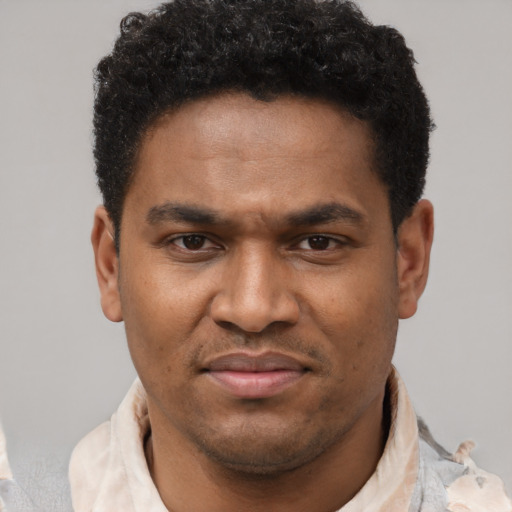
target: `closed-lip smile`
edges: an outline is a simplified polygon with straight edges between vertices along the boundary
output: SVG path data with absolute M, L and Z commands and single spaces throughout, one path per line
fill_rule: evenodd
M 243 399 L 257 399 L 268 398 L 280 393 L 300 380 L 310 369 L 291 356 L 275 352 L 266 352 L 257 354 L 245 352 L 235 352 L 214 359 L 205 366 L 203 372 L 233 397 Z

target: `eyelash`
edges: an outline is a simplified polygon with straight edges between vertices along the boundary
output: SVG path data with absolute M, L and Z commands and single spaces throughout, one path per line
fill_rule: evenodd
M 202 250 L 207 250 L 211 248 L 204 249 L 202 246 L 204 243 L 209 242 L 217 249 L 221 244 L 217 244 L 211 240 L 208 236 L 202 234 L 196 233 L 191 233 L 189 234 L 185 234 L 169 239 L 165 242 L 165 245 L 174 245 L 185 251 L 198 252 Z M 186 247 L 185 244 L 181 245 L 178 244 L 177 241 L 183 241 L 188 238 L 191 239 L 195 237 L 200 239 L 203 243 L 197 250 L 191 249 Z
M 298 246 L 303 243 L 306 242 L 312 243 L 313 239 L 317 239 L 317 243 L 319 241 L 327 242 L 328 246 L 322 249 L 310 247 L 310 248 L 305 250 L 307 250 L 323 252 L 334 249 L 334 248 L 339 246 L 346 245 L 346 242 L 334 237 L 326 235 L 318 234 L 313 234 L 315 235 L 310 235 L 301 239 L 297 245 Z M 334 243 L 335 247 L 329 247 Z

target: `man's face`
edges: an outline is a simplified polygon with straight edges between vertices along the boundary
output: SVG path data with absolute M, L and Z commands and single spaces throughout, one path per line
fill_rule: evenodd
M 267 473 L 299 466 L 315 458 L 381 414 L 383 395 L 396 339 L 399 293 L 396 269 L 397 252 L 391 224 L 386 190 L 373 170 L 373 148 L 366 124 L 321 101 L 281 98 L 265 104 L 238 93 L 195 101 L 163 117 L 146 135 L 138 157 L 135 174 L 125 200 L 121 230 L 119 262 L 120 305 L 132 358 L 148 395 L 149 412 L 154 431 L 162 431 L 226 466 Z

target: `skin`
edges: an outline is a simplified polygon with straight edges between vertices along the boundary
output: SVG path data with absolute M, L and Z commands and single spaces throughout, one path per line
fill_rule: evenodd
M 207 502 L 209 511 L 333 511 L 347 503 L 371 476 L 381 456 L 387 433 L 383 429 L 383 401 L 396 339 L 398 319 L 413 315 L 426 282 L 433 228 L 432 205 L 421 200 L 394 237 L 386 189 L 374 171 L 372 136 L 367 125 L 326 102 L 286 97 L 265 103 L 241 94 L 225 94 L 192 102 L 162 117 L 147 133 L 140 148 L 135 173 L 124 203 L 119 254 L 115 251 L 112 225 L 104 208 L 97 208 L 92 236 L 103 311 L 112 322 L 124 320 L 131 356 L 147 393 L 152 433 L 146 451 L 151 472 L 166 508 L 176 512 L 201 510 Z M 295 380 L 271 396 L 251 399 L 236 396 L 212 377 L 210 362 L 223 355 L 242 352 L 254 355 L 277 352 L 298 362 L 303 370 Z

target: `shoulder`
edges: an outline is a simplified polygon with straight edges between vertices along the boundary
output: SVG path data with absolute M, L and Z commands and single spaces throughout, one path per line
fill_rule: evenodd
M 93 504 L 106 472 L 109 466 L 111 435 L 111 422 L 107 421 L 97 427 L 83 438 L 75 447 L 70 458 L 69 469 L 69 480 L 72 491 L 73 507 L 82 510 L 89 510 Z
M 70 460 L 70 470 L 79 473 L 90 466 L 90 462 L 96 462 L 101 466 L 105 465 L 101 463 L 108 457 L 111 435 L 110 433 L 111 421 L 106 421 L 87 434 L 74 448 Z
M 449 512 L 512 512 L 512 501 L 507 497 L 502 480 L 497 476 L 478 468 L 469 455 L 475 443 L 468 441 L 462 443 L 453 455 L 446 451 L 434 440 L 425 424 L 419 419 L 418 424 L 420 437 L 419 439 L 420 457 L 418 480 L 412 509 L 420 511 L 435 510 L 441 510 Z
M 453 456 L 453 460 L 464 467 L 464 474 L 455 480 L 447 487 L 448 503 L 448 510 L 451 512 L 492 512 L 512 512 L 512 502 L 506 495 L 503 482 L 498 476 L 487 472 L 477 467 L 473 460 L 470 457 L 470 453 L 475 444 L 470 441 L 466 441 L 460 445 L 457 451 Z

